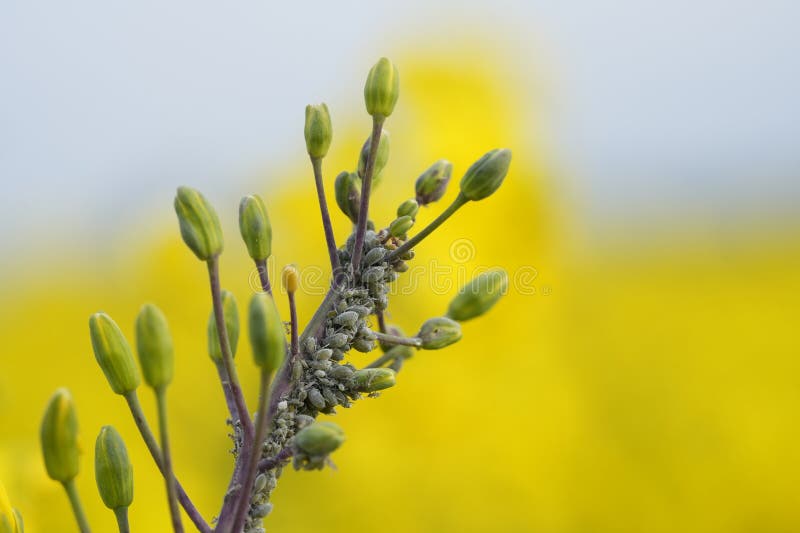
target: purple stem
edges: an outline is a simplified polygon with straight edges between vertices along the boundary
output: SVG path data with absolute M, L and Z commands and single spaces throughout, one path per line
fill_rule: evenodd
M 355 274 L 360 267 L 360 263 L 363 251 L 363 247 L 368 218 L 369 202 L 375 161 L 380 139 L 383 122 L 383 118 L 379 119 L 376 116 L 373 120 L 373 127 L 370 148 L 365 169 L 365 174 L 362 179 L 362 184 L 359 213 L 356 229 L 355 240 L 351 262 L 352 273 Z

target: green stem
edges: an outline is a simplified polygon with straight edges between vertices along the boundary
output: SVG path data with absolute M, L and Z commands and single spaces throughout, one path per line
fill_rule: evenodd
M 373 334 L 378 340 L 389 344 L 409 346 L 419 348 L 422 344 L 422 340 L 418 337 L 403 337 L 386 333 L 376 332 L 372 331 Z
M 81 533 L 90 533 L 91 530 L 82 506 L 74 479 L 69 479 L 71 480 L 62 483 L 67 494 L 76 520 Z
M 130 533 L 130 529 L 128 517 L 128 507 L 121 507 L 114 510 L 115 515 L 118 523 L 119 533 Z
M 156 391 L 159 425 L 159 429 L 161 440 L 161 448 L 164 467 L 164 475 L 166 482 L 168 501 L 173 530 L 177 533 L 182 533 L 184 531 L 178 506 L 174 473 L 172 463 L 168 432 L 166 398 L 166 391 L 165 387 L 159 387 Z
M 461 192 L 450 206 L 433 221 L 421 231 L 398 248 L 386 256 L 385 261 L 390 262 L 399 257 L 415 246 L 441 225 L 460 208 L 469 201 Z
M 390 351 L 385 353 L 380 357 L 365 367 L 363 368 L 378 368 L 383 366 L 387 363 L 397 358 L 397 355 L 392 353 Z
M 164 475 L 165 471 L 160 448 L 142 410 L 136 391 L 132 391 L 124 395 L 135 423 L 154 461 L 160 472 Z M 212 530 L 203 518 L 176 478 L 176 487 L 180 503 L 200 533 L 212 533 Z

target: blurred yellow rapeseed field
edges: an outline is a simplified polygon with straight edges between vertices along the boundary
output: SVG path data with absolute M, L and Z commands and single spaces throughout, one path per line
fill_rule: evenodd
M 764 228 L 722 243 L 683 220 L 651 240 L 612 234 L 605 243 L 584 238 L 540 140 L 545 133 L 521 117 L 534 116 L 536 96 L 515 92 L 501 67 L 479 58 L 468 64 L 433 57 L 400 59 L 402 82 L 399 110 L 391 118 L 392 156 L 372 210 L 380 226 L 391 220 L 395 206 L 413 193 L 413 179 L 434 160 L 444 156 L 454 162 L 456 178 L 487 149 L 509 146 L 516 154 L 508 180 L 493 198 L 466 207 L 419 248 L 413 265 L 425 274 L 400 280 L 389 320 L 411 332 L 426 318 L 443 312 L 458 285 L 479 269 L 503 265 L 511 275 L 510 292 L 487 317 L 465 324 L 463 340 L 446 351 L 418 353 L 398 375 L 398 386 L 335 416 L 348 440 L 334 456 L 338 471 L 284 473 L 267 524 L 270 531 L 503 532 L 800 532 L 800 423 L 800 339 L 796 324 L 800 311 L 800 253 L 792 226 Z M 5 296 L 0 317 L 0 478 L 31 533 L 74 530 L 69 507 L 58 485 L 46 478 L 38 443 L 38 424 L 48 397 L 59 386 L 69 386 L 77 403 L 84 452 L 78 481 L 95 531 L 113 531 L 115 521 L 98 498 L 92 469 L 93 441 L 102 424 L 114 424 L 126 440 L 134 466 L 135 495 L 130 517 L 134 531 L 161 532 L 169 529 L 163 485 L 121 399 L 112 394 L 92 356 L 86 321 L 92 312 L 106 310 L 132 337 L 134 316 L 143 302 L 156 302 L 168 316 L 176 343 L 176 379 L 170 391 L 172 440 L 176 473 L 208 520 L 217 512 L 231 469 L 224 405 L 214 368 L 206 353 L 205 327 L 210 305 L 204 268 L 183 245 L 175 223 L 128 247 L 110 246 L 108 257 L 30 257 L 30 272 L 1 280 Z M 276 186 L 274 176 L 264 176 L 257 191 L 267 202 L 274 230 L 273 274 L 290 261 L 307 271 L 327 263 L 310 170 L 304 161 L 289 161 L 281 173 L 294 178 Z M 243 313 L 252 269 L 235 228 L 237 205 L 223 205 L 210 195 L 226 225 L 226 251 L 222 257 L 222 285 L 236 294 Z M 336 172 L 353 168 L 367 122 L 355 120 L 334 122 L 334 144 L 324 166 L 329 192 Z M 250 406 L 255 405 L 257 375 L 244 341 L 237 358 Z M 322 297 L 308 292 L 299 296 L 300 318 L 306 322 Z M 441 203 L 422 210 L 418 227 L 433 218 L 458 190 L 453 186 Z M 335 212 L 336 235 L 345 236 L 349 221 Z M 144 209 L 172 214 L 172 198 Z M 142 390 L 146 411 L 154 415 L 154 400 Z

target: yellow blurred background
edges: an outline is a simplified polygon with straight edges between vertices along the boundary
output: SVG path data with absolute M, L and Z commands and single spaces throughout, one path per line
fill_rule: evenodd
M 549 96 L 536 84 L 512 83 L 518 66 L 467 42 L 428 55 L 421 46 L 405 47 L 394 58 L 401 68 L 401 100 L 387 127 L 392 133 L 392 156 L 372 211 L 379 225 L 389 223 L 398 204 L 413 194 L 413 179 L 436 158 L 453 160 L 457 176 L 488 149 L 505 146 L 515 151 L 511 173 L 501 190 L 488 200 L 468 206 L 418 249 L 414 264 L 445 269 L 450 286 L 423 279 L 414 292 L 393 297 L 390 320 L 411 332 L 427 317 L 443 313 L 460 280 L 485 267 L 502 265 L 511 274 L 510 292 L 488 316 L 465 324 L 465 339 L 444 352 L 420 352 L 402 369 L 397 387 L 335 415 L 348 440 L 334 456 L 337 470 L 284 473 L 274 497 L 275 510 L 265 523 L 269 531 L 507 532 L 800 532 L 800 420 L 800 340 L 796 323 L 800 308 L 800 225 L 796 216 L 733 220 L 722 230 L 697 215 L 684 214 L 651 226 L 622 218 L 587 226 L 580 202 L 569 192 L 577 184 L 550 148 L 545 123 L 537 121 Z M 210 305 L 204 268 L 181 243 L 169 196 L 137 203 L 138 222 L 93 246 L 94 254 L 38 251 L 3 269 L 0 317 L 0 478 L 31 533 L 75 530 L 61 487 L 46 478 L 39 451 L 37 424 L 53 389 L 69 386 L 77 403 L 84 451 L 79 486 L 95 531 L 114 531 L 114 520 L 98 498 L 92 471 L 94 438 L 103 424 L 115 424 L 125 439 L 135 465 L 135 500 L 130 512 L 134 531 L 169 531 L 162 483 L 120 398 L 111 393 L 91 354 L 87 324 L 91 312 L 106 310 L 130 337 L 140 304 L 154 301 L 169 317 L 177 351 L 177 376 L 169 392 L 176 474 L 208 520 L 218 511 L 231 469 L 224 405 L 213 367 L 206 354 L 205 327 Z M 295 152 L 239 184 L 208 195 L 222 217 L 228 242 L 222 260 L 223 286 L 235 292 L 244 313 L 252 270 L 236 229 L 236 194 L 261 193 L 267 201 L 274 230 L 273 272 L 290 261 L 306 269 L 326 265 L 326 256 L 310 171 L 301 156 L 302 138 L 294 134 Z M 329 194 L 335 174 L 354 165 L 369 123 L 362 114 L 345 115 L 334 110 L 334 145 L 324 165 Z M 237 359 L 250 406 L 255 405 L 257 378 L 243 337 Z M 299 298 L 301 323 L 309 318 L 322 297 L 307 293 Z M 359 101 L 362 79 L 339 79 L 352 98 Z M 335 212 L 335 232 L 341 241 L 350 224 Z M 434 205 L 421 213 L 417 227 L 435 217 L 442 205 Z M 149 416 L 155 417 L 152 395 L 140 391 Z M 456 195 L 455 180 L 442 204 Z M 352 361 L 367 363 L 370 357 L 356 354 Z

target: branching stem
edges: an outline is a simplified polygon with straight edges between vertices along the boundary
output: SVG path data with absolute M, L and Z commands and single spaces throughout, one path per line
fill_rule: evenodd
M 379 341 L 389 344 L 409 346 L 419 348 L 422 346 L 422 340 L 418 337 L 404 337 L 386 333 L 376 332 L 372 332 Z

